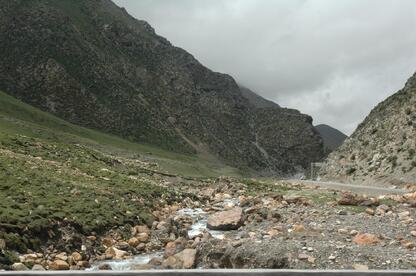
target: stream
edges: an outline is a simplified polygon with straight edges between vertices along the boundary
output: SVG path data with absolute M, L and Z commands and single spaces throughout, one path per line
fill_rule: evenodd
M 200 208 L 185 208 L 177 211 L 176 214 L 180 216 L 188 216 L 192 218 L 195 222 L 188 231 L 188 235 L 191 239 L 197 236 L 205 231 L 209 232 L 213 238 L 220 239 L 224 239 L 225 231 L 211 230 L 207 228 L 208 213 L 204 211 Z M 93 264 L 88 270 L 93 271 L 99 270 L 99 266 L 102 264 L 108 264 L 112 270 L 117 271 L 122 271 L 131 270 L 136 265 L 141 265 L 148 264 L 151 259 L 155 257 L 163 258 L 164 250 L 160 250 L 152 253 L 148 253 L 134 256 L 132 259 L 120 260 L 110 260 L 100 261 Z M 225 208 L 227 207 L 238 206 L 239 204 L 238 200 L 233 198 L 234 199 L 226 199 L 222 202 L 212 205 L 218 207 Z

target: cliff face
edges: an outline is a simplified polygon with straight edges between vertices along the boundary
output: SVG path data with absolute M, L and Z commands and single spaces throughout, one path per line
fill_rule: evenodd
M 283 173 L 294 173 L 294 168 L 303 166 L 322 157 L 322 140 L 313 129 L 310 118 L 297 112 L 287 112 L 279 107 L 264 109 L 257 108 L 244 97 L 235 81 L 230 76 L 214 72 L 206 68 L 187 52 L 170 44 L 165 38 L 158 36 L 148 23 L 133 18 L 109 0 L 60 0 L 0 0 L 0 83 L 0 88 L 25 102 L 79 125 L 101 130 L 128 138 L 132 140 L 154 144 L 175 151 L 193 153 L 209 152 L 218 156 L 232 165 L 243 168 L 248 167 L 255 170 Z M 285 121 L 290 116 L 290 122 Z
M 398 185 L 396 184 L 416 183 L 416 74 L 409 79 L 404 88 L 384 101 L 374 108 L 349 139 L 336 151 L 330 155 L 321 173 L 323 178 L 348 182 L 361 182 Z

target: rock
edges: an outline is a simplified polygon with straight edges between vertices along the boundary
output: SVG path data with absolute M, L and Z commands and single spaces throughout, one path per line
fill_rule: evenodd
M 106 237 L 102 239 L 102 243 L 105 247 L 109 247 L 113 246 L 114 242 L 113 239 L 109 238 L 110 237 Z
M 301 253 L 301 254 L 298 255 L 298 259 L 301 260 L 308 260 L 310 256 L 306 254 Z
M 134 237 L 132 239 L 131 237 L 128 241 L 129 246 L 133 247 L 137 247 L 140 243 L 140 240 L 138 238 Z
M 225 230 L 223 231 L 231 230 L 235 230 L 242 226 L 243 222 L 243 212 L 242 208 L 238 207 L 229 210 L 221 212 L 218 212 L 208 217 L 207 226 L 207 228 L 214 230 Z
M 195 260 L 197 251 L 194 249 L 186 249 L 174 255 L 174 257 L 178 259 L 182 264 L 182 268 L 187 269 L 194 268 L 195 264 Z
M 411 231 L 410 234 L 414 237 L 416 237 L 416 231 Z
M 129 245 L 127 242 L 121 241 L 123 242 L 118 242 L 116 246 L 118 248 L 116 249 L 124 250 L 128 250 L 130 246 Z
M 373 216 L 375 213 L 375 211 L 371 208 L 367 208 L 365 212 L 368 214 Z
M 338 233 L 341 234 L 348 234 L 348 230 L 346 229 L 338 229 Z
M 328 258 L 329 260 L 334 261 L 335 261 L 337 257 L 334 255 L 330 255 Z
M 353 264 L 352 267 L 356 270 L 367 270 L 369 269 L 367 265 L 359 264 Z
M 302 225 L 294 225 L 293 228 L 293 232 L 297 232 L 297 233 L 306 231 L 305 227 Z
M 82 261 L 83 258 L 81 254 L 77 252 L 75 252 L 71 254 L 71 256 L 74 262 L 77 262 Z
M 69 270 L 70 268 L 69 264 L 65 261 L 61 260 L 56 260 L 49 264 L 49 270 Z
M 155 257 L 153 257 L 149 262 L 150 265 L 155 266 L 160 266 L 162 263 L 163 262 L 162 259 Z
M 308 262 L 312 264 L 314 264 L 316 260 L 316 258 L 311 256 L 308 257 Z
M 14 271 L 23 271 L 30 270 L 22 263 L 14 263 L 13 265 L 12 263 L 11 269 Z
M 45 269 L 42 265 L 38 264 L 35 264 L 32 268 L 33 271 L 45 271 Z
M 271 240 L 264 243 L 243 242 L 239 247 L 234 247 L 225 240 L 211 239 L 206 242 L 199 245 L 197 249 L 197 265 L 202 267 L 209 268 L 248 269 L 260 268 L 271 269 L 278 269 L 289 268 L 289 259 L 287 255 L 288 251 L 287 245 L 278 240 Z
M 98 267 L 99 270 L 112 270 L 112 268 L 110 264 L 104 263 L 102 265 L 101 263 Z
M 365 233 L 363 234 L 358 234 L 354 237 L 353 242 L 359 245 L 375 245 L 381 242 L 380 241 L 376 236 L 372 234 Z
M 150 230 L 147 226 L 143 225 L 140 225 L 133 227 L 132 232 L 133 235 L 136 235 L 141 233 L 145 233 L 149 235 L 151 234 Z
M 57 260 L 67 261 L 68 259 L 68 258 L 67 254 L 63 252 L 64 253 L 57 254 L 55 257 L 56 261 Z
M 356 236 L 358 233 L 358 231 L 356 230 L 351 230 L 349 234 L 352 236 Z
M 180 261 L 179 259 L 174 256 L 170 256 L 162 262 L 162 268 L 169 269 L 181 269 L 183 265 Z
M 402 246 L 408 249 L 412 249 L 416 247 L 414 242 L 407 240 L 402 240 L 400 241 L 402 245 Z
M 109 258 L 117 260 L 120 260 L 128 254 L 126 251 L 120 250 L 114 247 L 109 247 L 105 252 L 106 257 Z
M 89 268 L 91 266 L 89 262 L 87 261 L 79 261 L 75 264 L 79 267 L 82 268 Z
M 147 242 L 149 239 L 149 234 L 145 233 L 146 232 L 141 232 L 143 233 L 140 233 L 136 235 L 137 239 L 141 242 Z

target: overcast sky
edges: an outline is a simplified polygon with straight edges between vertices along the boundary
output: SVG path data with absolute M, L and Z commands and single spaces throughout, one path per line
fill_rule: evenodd
M 263 96 L 283 106 L 294 108 L 313 116 L 315 124 L 326 123 L 350 134 L 376 104 L 403 87 L 406 81 L 416 70 L 416 0 L 115 0 L 117 4 L 126 8 L 128 12 L 137 18 L 148 21 L 155 29 L 157 33 L 165 37 L 177 46 L 184 48 L 210 69 L 232 75 L 237 81 Z

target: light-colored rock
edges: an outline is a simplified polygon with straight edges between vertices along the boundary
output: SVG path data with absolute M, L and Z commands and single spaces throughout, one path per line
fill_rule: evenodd
M 297 232 L 297 233 L 301 232 L 305 232 L 306 230 L 304 226 L 302 225 L 294 225 L 293 228 L 293 232 Z
M 359 270 L 364 271 L 362 270 L 367 270 L 369 269 L 367 265 L 359 264 L 353 264 L 352 266 L 355 270 Z
M 71 256 L 73 260 L 73 261 L 78 262 L 82 260 L 83 258 L 81 254 L 77 252 L 75 252 L 71 254 Z
M 235 230 L 239 228 L 239 227 L 243 225 L 243 219 L 244 217 L 242 208 L 238 207 L 225 211 L 219 212 L 213 214 L 208 217 L 207 226 L 209 229 L 216 230 L 225 230 L 223 231 L 231 230 Z
M 149 235 L 151 234 L 149 233 L 151 233 L 149 228 L 145 225 L 138 225 L 134 227 L 133 226 L 132 233 L 134 235 L 136 235 L 141 233 L 145 233 Z
M 42 265 L 38 264 L 35 264 L 32 268 L 33 271 L 45 271 L 45 269 Z
M 52 270 L 69 270 L 70 268 L 69 264 L 66 261 L 60 260 L 59 259 L 54 261 L 49 264 L 49 269 Z
M 123 259 L 123 257 L 127 256 L 128 253 L 126 251 L 120 250 L 114 247 L 109 247 L 105 252 L 106 257 L 109 258 L 117 260 L 119 260 Z
M 14 271 L 23 271 L 30 270 L 22 263 L 14 263 L 13 265 L 12 263 L 11 269 Z
M 348 234 L 348 230 L 346 229 L 338 229 L 338 233 L 341 234 Z
M 186 269 L 190 269 L 194 267 L 195 265 L 195 260 L 197 251 L 194 249 L 186 249 L 174 255 L 182 264 L 183 267 L 182 268 Z
M 144 232 L 137 234 L 136 237 L 140 242 L 147 242 L 149 239 L 149 234 L 148 234 Z
M 68 257 L 66 253 L 62 252 L 62 253 L 56 255 L 55 258 L 57 260 L 67 261 L 68 259 Z

